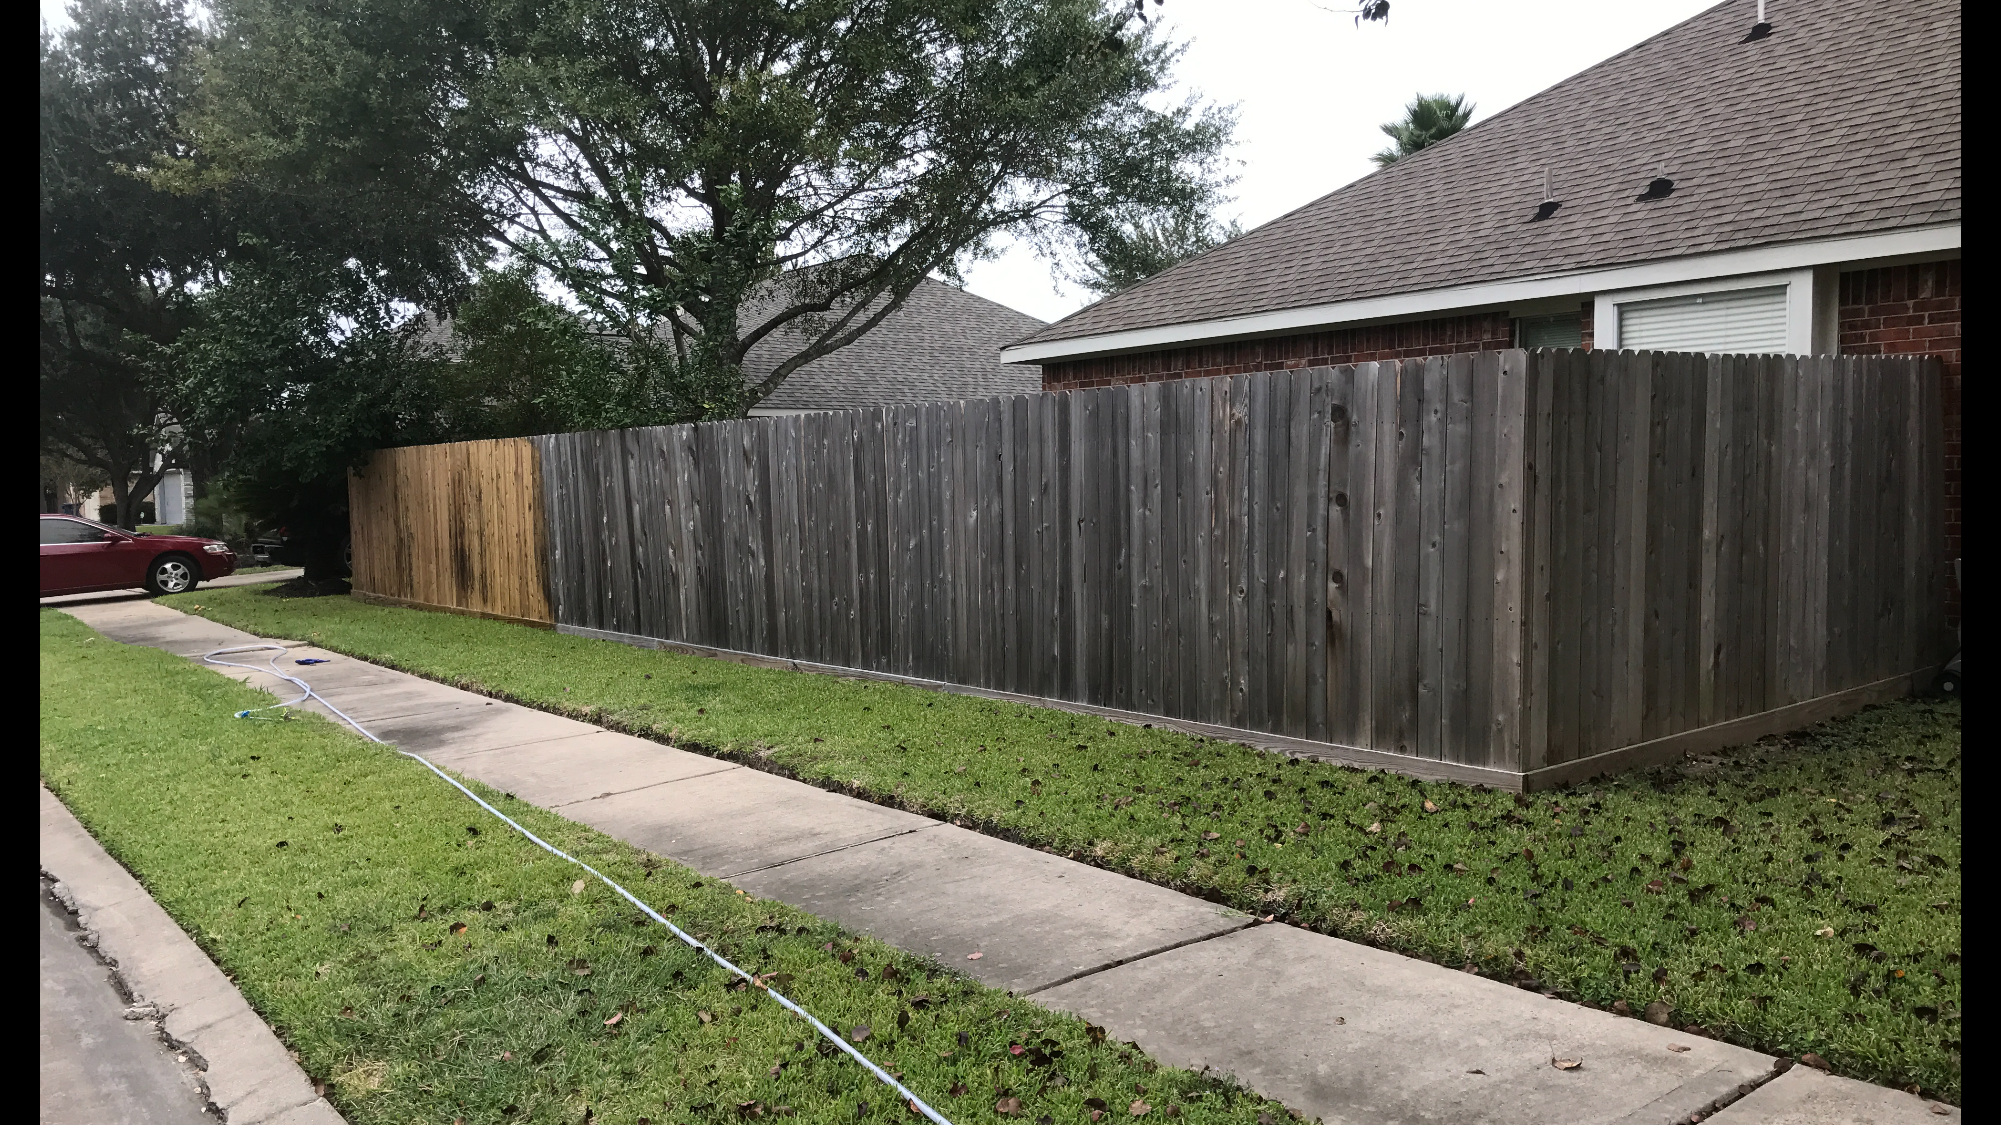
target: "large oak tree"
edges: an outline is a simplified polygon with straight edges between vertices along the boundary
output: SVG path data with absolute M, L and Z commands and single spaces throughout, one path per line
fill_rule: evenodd
M 173 170 L 181 184 L 346 193 L 468 261 L 495 244 L 546 271 L 588 315 L 650 356 L 660 420 L 738 416 L 804 364 L 856 339 L 893 312 L 926 275 L 953 273 L 1007 235 L 1095 260 L 1119 257 L 1136 232 L 1205 219 L 1218 200 L 1230 112 L 1168 95 L 1175 50 L 1101 0 L 363 0 L 326 6 L 287 0 L 224 0 L 188 135 L 200 152 Z M 787 325 L 806 327 L 802 344 L 761 381 L 745 382 L 741 365 L 748 348 Z

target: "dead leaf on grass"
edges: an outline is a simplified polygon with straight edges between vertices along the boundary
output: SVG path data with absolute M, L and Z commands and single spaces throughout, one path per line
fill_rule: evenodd
M 697 1014 L 699 1022 L 704 1025 L 710 1024 L 714 1018 L 712 1014 L 705 1010 L 698 1010 Z
M 459 922 L 453 924 L 450 928 L 450 933 L 455 936 L 464 933 L 468 928 L 465 923 Z
M 617 1025 L 623 1018 L 623 1012 L 614 1012 L 611 1016 L 603 1021 L 603 1025 L 608 1027 Z
M 858 1025 L 850 1032 L 850 1039 L 857 1044 L 866 1041 L 872 1033 L 872 1029 L 867 1025 Z
M 1022 1103 L 1018 1097 L 1009 1096 L 999 1099 L 995 1106 L 996 1112 L 1005 1116 L 1019 1116 L 1022 1111 Z
M 1438 806 L 1432 801 L 1427 799 L 1423 803 L 1423 808 L 1426 813 L 1434 813 L 1438 811 Z
M 1136 1117 L 1143 1116 L 1149 1113 L 1152 1107 L 1145 1100 L 1135 1099 L 1129 1107 L 1129 1112 L 1131 1116 Z

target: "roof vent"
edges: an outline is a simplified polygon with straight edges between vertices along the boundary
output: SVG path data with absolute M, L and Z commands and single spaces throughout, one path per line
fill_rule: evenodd
M 1741 42 L 1749 42 L 1759 40 L 1767 37 L 1771 34 L 1772 26 L 1766 19 L 1765 6 L 1764 0 L 1759 0 L 1756 22 Z
M 1529 221 L 1534 222 L 1545 221 L 1552 217 L 1562 204 L 1552 198 L 1550 174 L 1546 167 L 1543 176 L 1543 190 L 1544 200 L 1539 205 L 1535 213 Z
M 1641 202 L 1653 201 L 1665 198 L 1672 194 L 1675 186 L 1673 180 L 1663 177 L 1652 179 L 1645 192 L 1636 197 L 1636 201 Z

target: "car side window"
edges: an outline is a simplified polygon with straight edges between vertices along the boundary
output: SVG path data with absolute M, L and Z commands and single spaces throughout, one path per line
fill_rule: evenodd
M 65 519 L 40 519 L 40 544 L 67 544 L 101 542 L 109 536 L 103 529 L 80 521 Z

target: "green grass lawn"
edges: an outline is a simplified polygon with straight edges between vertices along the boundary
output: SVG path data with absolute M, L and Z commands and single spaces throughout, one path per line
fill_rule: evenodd
M 889 1089 L 818 1039 L 810 1027 L 680 942 L 576 868 L 537 849 L 413 762 L 307 713 L 282 723 L 235 720 L 231 713 L 269 698 L 173 655 L 111 643 L 68 617 L 41 613 L 41 778 L 231 976 L 351 1122 L 714 1122 L 768 1115 L 823 1122 L 914 1120 Z M 1284 1108 L 1214 1080 L 1163 1066 L 1089 1028 L 778 903 L 764 901 L 482 787 L 481 794 L 538 833 L 627 885 L 682 926 L 806 1006 L 956 1121 L 993 1120 L 1003 1099 L 1018 1099 L 1022 1119 L 1087 1120 L 1094 1103 L 1124 1120 L 1139 1100 L 1157 1117 L 1249 1124 Z
M 240 567 L 235 570 L 233 574 L 255 574 L 298 569 L 294 567 L 279 565 L 268 565 L 266 566 L 256 566 Z
M 261 635 L 294 638 L 508 699 L 744 761 L 1056 851 L 1264 915 L 1622 1011 L 1670 1004 L 1672 1023 L 1779 1054 L 1819 1053 L 1841 1072 L 1957 1102 L 1961 1086 L 1960 740 L 1958 704 L 1907 701 L 1723 755 L 1526 798 L 1282 758 L 1234 744 L 909 687 L 754 668 L 465 617 L 374 606 L 343 598 L 281 600 L 245 590 L 204 592 L 163 601 Z

